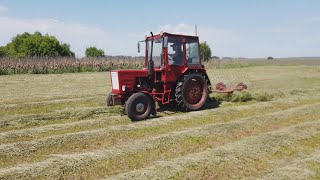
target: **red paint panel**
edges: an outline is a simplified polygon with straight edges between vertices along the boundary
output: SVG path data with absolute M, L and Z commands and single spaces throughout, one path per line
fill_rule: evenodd
M 118 74 L 119 90 L 115 89 L 112 88 L 112 93 L 117 94 L 126 94 L 126 92 L 128 92 L 132 93 L 133 89 L 135 85 L 136 78 L 139 77 L 147 77 L 148 75 L 148 74 L 147 70 L 112 70 L 111 73 L 113 72 L 117 72 Z M 124 93 L 121 88 L 124 84 L 126 86 L 126 90 Z

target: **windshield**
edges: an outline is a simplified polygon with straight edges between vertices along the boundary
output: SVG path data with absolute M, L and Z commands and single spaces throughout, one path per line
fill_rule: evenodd
M 161 60 L 162 52 L 163 42 L 163 38 L 157 38 L 159 39 L 154 39 L 153 44 L 153 48 L 152 59 L 154 62 L 154 66 L 155 68 L 159 68 L 161 65 L 162 64 Z M 150 57 L 151 53 L 151 40 L 150 40 L 146 43 L 148 43 L 148 60 L 150 60 L 151 56 Z

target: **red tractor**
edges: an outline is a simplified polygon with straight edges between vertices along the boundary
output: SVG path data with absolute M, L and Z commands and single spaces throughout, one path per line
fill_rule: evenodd
M 201 64 L 199 40 L 198 36 L 191 36 L 163 33 L 156 35 L 151 34 L 151 36 L 138 43 L 138 50 L 140 53 L 140 43 L 142 42 L 146 44 L 145 53 L 145 68 L 141 70 L 113 70 L 110 72 L 112 85 L 112 91 L 107 97 L 107 106 L 118 105 L 125 105 L 125 111 L 129 118 L 133 121 L 147 119 L 151 114 L 156 116 L 156 102 L 162 107 L 170 106 L 182 111 L 193 111 L 201 109 L 206 102 L 210 92 L 212 92 L 211 88 L 211 84 L 205 69 L 204 65 Z M 239 84 L 236 89 L 227 90 L 224 84 L 219 83 L 216 92 L 227 92 L 227 93 L 246 88 L 245 84 Z

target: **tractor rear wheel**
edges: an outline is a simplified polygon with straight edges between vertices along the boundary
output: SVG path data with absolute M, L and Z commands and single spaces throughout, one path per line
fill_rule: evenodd
M 137 121 L 149 118 L 150 114 L 153 112 L 154 106 L 152 103 L 153 102 L 150 97 L 143 93 L 136 93 L 132 95 L 131 95 L 127 101 L 125 106 L 125 110 L 128 117 L 133 121 Z
M 209 93 L 207 81 L 204 76 L 201 75 L 203 74 L 194 73 L 192 74 L 184 75 L 178 82 L 176 87 L 175 94 L 177 104 L 179 108 L 183 111 L 191 111 L 198 110 L 203 107 L 207 100 Z

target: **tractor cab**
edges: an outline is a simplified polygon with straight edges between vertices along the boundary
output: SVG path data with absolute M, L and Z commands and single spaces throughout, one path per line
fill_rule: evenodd
M 199 42 L 198 37 L 194 36 L 177 35 L 173 34 L 165 33 L 161 33 L 158 35 L 147 37 L 145 41 L 140 41 L 138 44 L 138 51 L 140 51 L 140 43 L 142 42 L 146 43 L 145 57 L 146 63 L 145 61 L 146 66 L 150 60 L 153 60 L 155 68 L 160 68 L 165 66 L 169 66 L 173 65 L 178 66 L 197 66 L 201 65 L 200 59 Z
M 199 69 L 204 71 L 204 68 L 201 63 L 200 52 L 199 38 L 196 36 L 192 36 L 173 34 L 162 32 L 157 35 L 152 35 L 148 37 L 143 41 L 138 42 L 138 51 L 140 51 L 140 43 L 145 43 L 145 68 L 151 76 L 154 74 L 155 82 L 159 82 L 170 83 L 174 82 L 184 74 L 187 70 L 194 69 Z

